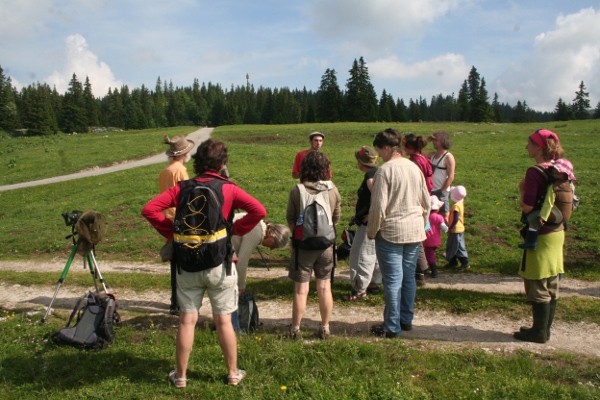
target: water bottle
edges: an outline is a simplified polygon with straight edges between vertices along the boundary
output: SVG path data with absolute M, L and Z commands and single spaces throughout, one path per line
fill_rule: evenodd
M 301 212 L 301 215 L 300 213 L 296 222 L 296 226 L 302 226 L 303 224 L 304 215 Z

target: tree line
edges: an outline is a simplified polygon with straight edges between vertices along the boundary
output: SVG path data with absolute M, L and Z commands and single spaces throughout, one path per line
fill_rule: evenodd
M 144 86 L 132 89 L 125 85 L 110 90 L 102 97 L 95 97 L 88 76 L 82 84 L 74 73 L 64 94 L 44 83 L 31 84 L 18 91 L 0 68 L 0 129 L 11 131 L 25 129 L 28 134 L 43 135 L 58 133 L 87 132 L 92 127 L 113 127 L 127 130 L 191 125 L 196 126 L 213 126 L 243 124 L 286 124 L 353 121 L 360 122 L 458 121 L 475 122 L 543 122 L 558 120 L 600 118 L 600 101 L 592 114 L 588 94 L 582 81 L 572 103 L 568 104 L 560 98 L 553 113 L 535 111 L 520 99 L 515 106 L 500 102 L 495 92 L 491 104 L 485 81 L 473 66 L 456 95 L 435 95 L 428 102 L 426 98 L 410 99 L 407 104 L 384 89 L 379 98 L 370 80 L 366 63 L 362 57 L 353 62 L 343 91 L 340 87 L 335 69 L 327 69 L 321 78 L 319 89 L 315 92 L 304 89 L 254 87 L 247 78 L 247 85 L 227 88 L 210 82 L 200 84 L 196 78 L 191 86 L 177 87 L 158 78 L 154 90 Z

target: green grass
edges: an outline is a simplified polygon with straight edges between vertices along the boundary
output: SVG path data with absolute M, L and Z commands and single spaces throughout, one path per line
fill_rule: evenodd
M 67 256 L 69 244 L 63 237 L 70 232 L 59 213 L 76 209 L 93 209 L 105 214 L 109 221 L 109 230 L 106 240 L 98 246 L 99 257 L 132 260 L 156 260 L 162 242 L 158 235 L 140 215 L 141 208 L 157 191 L 157 175 L 164 166 L 159 164 L 110 174 L 31 188 L 0 192 L 0 258 L 6 259 L 55 256 Z M 532 124 L 460 124 L 408 123 L 391 125 L 401 131 L 426 135 L 438 129 L 446 129 L 452 134 L 453 144 L 452 149 L 457 161 L 456 184 L 463 184 L 469 192 L 466 201 L 466 242 L 474 271 L 516 274 L 521 252 L 515 247 L 520 241 L 517 230 L 519 226 L 518 183 L 531 163 L 524 148 L 528 134 L 539 126 Z M 317 129 L 326 135 L 323 150 L 332 160 L 333 177 L 342 197 L 342 222 L 339 230 L 345 226 L 351 217 L 362 175 L 356 167 L 354 150 L 363 145 L 371 145 L 374 135 L 389 124 L 338 123 L 331 124 L 264 126 L 256 125 L 218 127 L 212 136 L 227 142 L 230 152 L 229 169 L 234 180 L 246 191 L 260 200 L 268 210 L 268 218 L 275 223 L 285 222 L 285 211 L 289 190 L 297 182 L 290 177 L 295 152 L 308 147 L 307 133 Z M 581 203 L 580 209 L 574 213 L 567 236 L 565 263 L 568 276 L 590 280 L 600 280 L 600 218 L 594 206 L 598 199 L 600 176 L 595 155 L 600 127 L 600 120 L 549 123 L 546 127 L 559 133 L 566 152 L 566 157 L 573 160 Z M 122 132 L 135 138 L 134 143 L 146 142 L 147 154 L 159 150 L 163 131 Z M 106 159 L 113 156 L 102 145 L 102 135 L 89 135 L 90 145 Z M 72 136 L 64 135 L 62 147 L 74 148 L 84 135 Z M 29 151 L 33 159 L 44 157 L 43 146 L 37 145 Z M 273 258 L 287 258 L 289 250 L 274 250 L 266 253 Z M 21 139 L 5 138 L 0 143 L 6 149 Z M 73 155 L 74 162 L 83 163 L 86 155 L 81 150 Z M 8 169 L 3 160 L 0 172 Z
M 187 135 L 199 128 L 186 126 L 166 129 L 154 129 L 135 131 L 115 131 L 73 135 L 59 134 L 48 136 L 36 136 L 32 137 L 20 136 L 12 137 L 0 130 L 0 185 L 5 185 L 36 180 L 73 173 L 88 168 L 96 166 L 104 167 L 120 161 L 137 159 L 164 152 L 167 148 L 163 141 L 163 136 Z
M 425 349 L 418 343 L 412 345 L 399 340 L 354 339 L 343 337 L 335 337 L 325 342 L 291 341 L 279 335 L 257 333 L 239 338 L 239 365 L 250 373 L 237 389 L 224 384 L 226 373 L 216 335 L 206 327 L 197 329 L 194 350 L 191 355 L 188 388 L 181 390 L 172 388 L 165 377 L 173 365 L 176 318 L 168 316 L 139 316 L 128 319 L 117 329 L 118 339 L 112 346 L 99 352 L 80 350 L 55 344 L 48 337 L 65 323 L 66 314 L 55 315 L 44 325 L 39 325 L 37 316 L 4 313 L 6 320 L 0 323 L 0 334 L 3 339 L 3 350 L 0 354 L 0 398 L 5 399 L 142 399 L 191 398 L 224 399 L 235 398 L 267 399 L 282 398 L 305 399 L 455 399 L 519 399 L 542 398 L 587 399 L 600 398 L 599 358 L 563 354 L 543 355 L 522 351 L 503 353 L 473 349 L 452 349 L 442 346 Z
M 572 354 L 485 351 L 445 342 L 378 340 L 368 337 L 337 336 L 326 342 L 290 341 L 275 333 L 258 333 L 239 338 L 239 365 L 250 373 L 238 389 L 224 385 L 226 374 L 216 336 L 203 323 L 198 330 L 190 364 L 188 389 L 177 391 L 165 379 L 174 362 L 176 319 L 172 316 L 126 312 L 115 344 L 99 353 L 55 345 L 48 337 L 64 325 L 69 313 L 56 311 L 44 326 L 38 324 L 41 314 L 25 310 L 1 310 L 0 315 L 0 399 L 176 398 L 419 399 L 522 399 L 537 398 L 600 399 L 600 358 Z M 97 249 L 98 260 L 157 261 L 162 240 L 140 215 L 141 208 L 157 191 L 157 175 L 165 165 L 156 165 L 84 179 L 0 193 L 0 259 L 67 259 L 71 243 L 63 237 L 70 233 L 60 214 L 75 209 L 93 209 L 106 214 L 110 231 Z M 517 184 L 532 161 L 525 156 L 526 138 L 538 125 L 490 124 L 391 124 L 397 130 L 427 135 L 440 128 L 453 134 L 453 152 L 457 160 L 456 183 L 468 187 L 466 241 L 474 271 L 515 275 L 519 259 Z M 227 142 L 230 152 L 229 169 L 235 182 L 266 205 L 271 222 L 284 222 L 288 194 L 295 181 L 290 177 L 294 154 L 308 145 L 307 133 L 318 129 L 326 135 L 323 151 L 332 159 L 333 180 L 342 194 L 344 226 L 352 214 L 361 177 L 352 152 L 363 145 L 371 145 L 375 134 L 390 124 L 345 124 L 219 127 L 212 136 Z M 101 134 L 36 138 L 11 138 L 0 132 L 0 184 L 32 180 L 163 151 L 162 135 L 186 134 L 185 130 L 122 132 L 111 146 Z M 600 279 L 600 219 L 594 209 L 600 178 L 595 155 L 600 121 L 571 122 L 545 125 L 559 134 L 569 157 L 574 163 L 582 206 L 574 214 L 567 237 L 565 262 L 568 276 L 591 280 Z M 520 295 L 424 288 L 418 290 L 416 309 L 482 316 L 499 313 L 515 320 L 530 314 Z M 598 299 L 562 297 L 556 319 L 569 322 L 600 323 Z M 139 291 L 168 290 L 169 283 L 164 275 L 104 273 L 109 287 Z M 260 300 L 280 301 L 283 307 L 291 307 L 293 285 L 287 280 L 248 280 L 247 288 Z M 59 273 L 0 271 L 0 285 L 56 285 Z M 65 284 L 86 290 L 90 285 L 90 274 L 70 273 Z M 285 267 L 290 250 L 265 251 L 272 267 Z M 349 282 L 336 281 L 333 288 L 335 298 L 349 291 Z M 361 303 L 366 307 L 382 308 L 381 294 Z M 59 149 L 68 149 L 69 163 L 62 163 Z M 352 309 L 353 305 L 336 303 L 336 307 Z M 309 302 L 317 302 L 312 286 Z

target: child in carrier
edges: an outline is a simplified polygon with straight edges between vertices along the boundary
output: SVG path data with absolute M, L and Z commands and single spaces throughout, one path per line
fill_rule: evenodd
M 543 172 L 548 182 L 548 188 L 541 209 L 531 211 L 525 216 L 528 226 L 524 243 L 518 245 L 519 248 L 529 250 L 536 250 L 539 231 L 545 224 L 549 224 L 558 225 L 569 220 L 573 206 L 573 196 L 572 181 L 576 180 L 573 170 L 573 166 L 571 162 L 564 158 L 553 160 L 553 165 Z
M 464 186 L 457 186 L 450 189 L 450 197 L 453 202 L 448 219 L 448 237 L 446 245 L 446 258 L 449 262 L 444 266 L 452 268 L 457 267 L 460 260 L 460 266 L 457 271 L 463 271 L 470 268 L 464 237 L 465 228 L 464 221 L 464 198 L 468 195 Z
M 430 229 L 426 232 L 427 239 L 422 243 L 431 273 L 431 278 L 437 278 L 438 274 L 436 260 L 435 249 L 441 246 L 441 238 L 440 231 L 447 232 L 449 227 L 445 223 L 444 217 L 438 213 L 439 209 L 443 206 L 444 202 L 440 201 L 438 197 L 432 194 L 431 199 L 431 211 L 429 217 L 429 225 Z

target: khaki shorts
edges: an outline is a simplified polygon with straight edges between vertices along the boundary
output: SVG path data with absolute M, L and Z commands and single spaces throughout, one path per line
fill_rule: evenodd
M 177 294 L 178 304 L 181 312 L 186 313 L 197 313 L 201 307 L 204 294 L 207 291 L 212 308 L 213 315 L 227 315 L 237 310 L 238 289 L 237 282 L 237 273 L 235 265 L 232 264 L 230 277 L 226 275 L 226 269 L 224 265 L 207 270 L 198 272 L 188 272 L 181 270 L 177 277 Z
M 557 276 L 547 278 L 538 280 L 533 280 L 525 279 L 524 283 L 527 303 L 547 303 L 554 299 L 558 299 L 559 285 L 559 277 Z
M 295 256 L 295 249 L 292 247 L 291 257 L 289 267 L 289 278 L 295 282 L 302 283 L 310 281 L 313 269 L 317 280 L 325 280 L 330 279 L 330 275 L 333 267 L 333 246 L 332 246 L 325 250 L 317 250 L 311 251 L 303 250 L 299 250 L 298 257 L 298 269 L 296 269 Z

